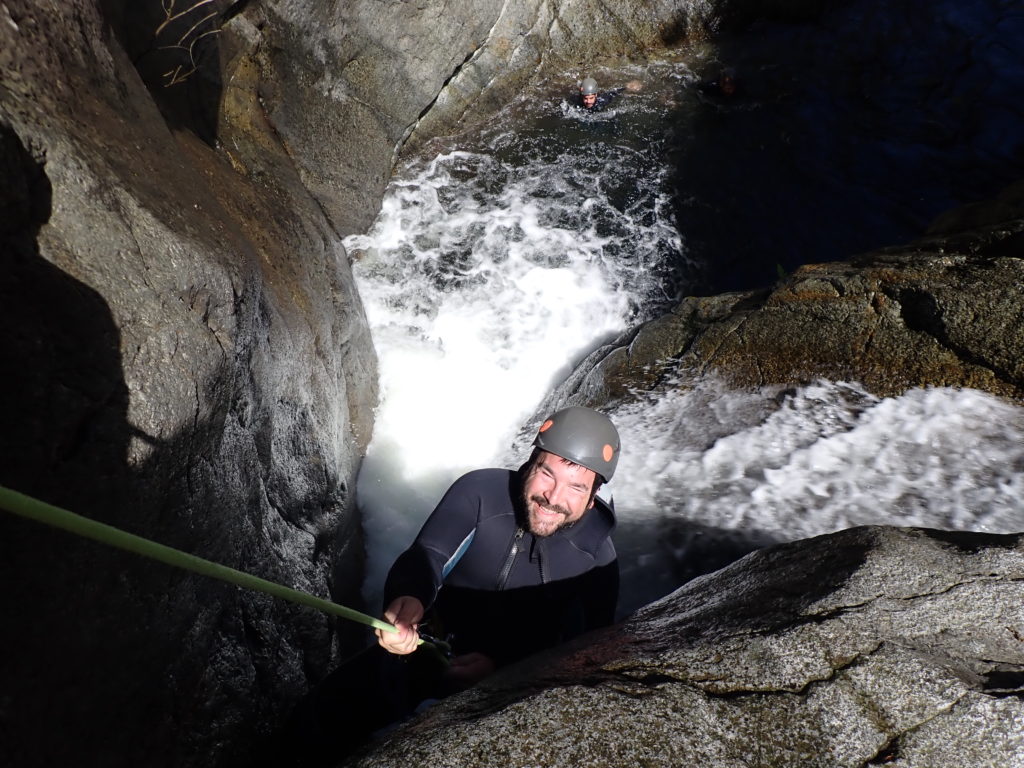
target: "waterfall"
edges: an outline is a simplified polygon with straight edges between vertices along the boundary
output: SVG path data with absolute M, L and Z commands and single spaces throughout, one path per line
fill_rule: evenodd
M 702 123 L 686 121 L 700 106 L 689 93 L 698 79 L 693 61 L 669 61 L 616 72 L 619 82 L 642 73 L 649 85 L 641 94 L 620 94 L 610 110 L 593 116 L 577 111 L 568 98 L 571 74 L 523 95 L 482 129 L 438 142 L 402 165 L 388 189 L 380 215 L 368 233 L 345 239 L 380 358 L 381 405 L 357 489 L 369 550 L 366 598 L 375 602 L 391 562 L 409 543 L 450 482 L 467 469 L 485 466 L 516 467 L 529 450 L 515 438 L 548 392 L 592 349 L 671 306 L 716 270 L 691 252 L 677 216 L 683 169 L 672 168 L 673 144 Z M 879 400 L 852 382 L 820 382 L 803 388 L 737 392 L 705 379 L 685 382 L 612 412 L 622 434 L 623 452 L 617 476 L 601 493 L 614 499 L 619 518 L 624 611 L 660 596 L 698 572 L 762 544 L 810 536 L 860 524 L 886 524 L 997 532 L 1024 530 L 1024 410 L 980 392 L 930 389 Z M 819 169 L 834 184 L 837 168 Z

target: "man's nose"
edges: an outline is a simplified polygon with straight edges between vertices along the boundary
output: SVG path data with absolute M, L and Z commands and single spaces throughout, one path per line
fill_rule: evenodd
M 545 494 L 546 501 L 549 505 L 554 506 L 558 505 L 561 506 L 560 502 L 564 499 L 566 490 L 564 485 L 556 482 L 549 488 Z

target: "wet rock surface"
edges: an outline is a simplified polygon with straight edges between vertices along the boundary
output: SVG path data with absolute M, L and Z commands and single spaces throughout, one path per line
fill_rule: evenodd
M 10 0 L 0 5 L 0 352 L 7 363 L 0 428 L 0 483 L 156 540 L 270 579 L 357 605 L 362 549 L 352 490 L 376 400 L 376 360 L 340 238 L 372 220 L 397 153 L 505 101 L 532 72 L 547 65 L 589 64 L 594 55 L 628 55 L 715 30 L 724 13 L 743 17 L 742 3 L 573 4 L 553 16 L 549 3 L 198 3 L 219 15 L 206 27 L 184 14 L 166 26 L 175 4 L 72 0 L 59 4 Z M 11 765 L 250 765 L 285 709 L 354 637 L 322 617 L 3 516 L 0 525 L 5 631 L 0 650 L 0 762 Z M 606 403 L 636 385 L 657 390 L 680 368 L 719 369 L 748 384 L 855 373 L 880 393 L 922 383 L 964 384 L 1018 397 L 1021 387 L 1017 197 L 1007 195 L 1000 213 L 978 208 L 937 222 L 933 239 L 839 264 L 804 267 L 772 290 L 690 300 L 613 350 L 603 350 L 575 380 L 573 393 Z M 931 682 L 906 711 L 875 701 L 876 722 L 857 710 L 865 735 L 843 754 L 916 755 L 954 723 L 946 711 L 975 716 L 996 750 L 1017 746 L 1002 724 L 1019 724 L 1019 657 L 984 639 L 973 653 L 929 639 L 939 665 L 904 645 L 902 631 L 868 640 L 836 631 L 835 644 L 861 661 L 819 654 L 778 667 L 770 686 L 754 686 L 746 643 L 755 634 L 719 616 L 719 638 L 737 664 L 719 691 L 705 632 L 687 617 L 714 611 L 685 593 L 650 610 L 530 686 L 551 688 L 536 696 L 499 680 L 430 714 L 461 713 L 459 765 L 501 764 L 516 740 L 469 730 L 486 712 L 508 705 L 505 722 L 547 736 L 524 747 L 584 763 L 602 751 L 640 759 L 620 730 L 588 730 L 587 707 L 611 722 L 625 709 L 649 707 L 643 750 L 663 755 L 666 729 L 680 709 L 738 726 L 722 749 L 802 754 L 795 731 L 761 747 L 767 725 L 804 702 L 829 673 L 863 699 L 854 671 L 897 689 L 918 671 Z M 1021 599 L 1004 559 L 1020 554 L 1002 540 L 972 556 L 997 575 L 948 588 L 987 607 L 988 629 Z M 720 593 L 752 598 L 738 613 L 760 611 L 757 569 L 715 575 Z M 779 619 L 777 643 L 810 644 L 819 617 L 797 629 Z M 424 750 L 437 738 L 413 727 L 391 749 Z M 924 632 L 940 632 L 950 616 L 915 615 Z M 773 9 L 811 14 L 820 3 L 780 2 Z M 934 538 L 901 533 L 933 551 L 954 551 Z M 822 692 L 817 702 L 820 722 L 841 695 Z M 666 672 L 646 672 L 649 655 L 664 655 Z M 881 621 L 880 598 L 855 613 Z M 1006 588 L 1000 608 L 979 585 Z M 692 639 L 666 656 L 667 635 Z M 895 571 L 913 570 L 881 546 Z M 824 747 L 817 730 L 806 738 L 811 752 Z M 680 736 L 669 755 L 690 754 Z M 941 565 L 968 568 L 967 554 Z
M 0 484 L 217 562 L 317 594 L 357 604 L 362 545 L 352 490 L 376 403 L 376 359 L 355 287 L 336 233 L 278 145 L 263 147 L 261 174 L 242 175 L 195 132 L 169 125 L 92 2 L 59 4 L 7 3 L 0 9 L 0 186 L 2 277 L 0 281 L 0 351 L 5 361 L 0 438 Z M 210 765 L 258 748 L 262 736 L 337 652 L 333 624 L 322 615 L 131 556 L 6 514 L 0 517 L 4 631 L 0 647 L 0 761 L 7 765 L 103 764 Z
M 1019 209 L 1009 213 L 1017 217 L 967 231 L 949 232 L 960 222 L 1006 216 L 1014 198 L 1012 190 L 987 206 L 981 204 L 947 214 L 936 222 L 936 231 L 914 243 L 858 256 L 848 261 L 803 266 L 768 289 L 685 299 L 671 312 L 648 323 L 619 342 L 594 353 L 563 389 L 563 394 L 583 402 L 605 403 L 631 397 L 631 392 L 653 390 L 686 380 L 690 374 L 716 373 L 738 387 L 807 383 L 819 378 L 860 381 L 870 392 L 887 397 L 916 386 L 967 386 L 1015 399 L 1024 398 L 1024 332 L 1024 260 L 1020 256 L 1024 222 Z
M 466 768 L 496 765 L 768 765 L 855 766 L 1019 765 L 1024 749 L 1024 617 L 1019 610 L 1024 593 L 1024 542 L 1020 537 L 865 526 L 761 550 L 713 574 L 698 578 L 615 627 L 501 672 L 470 691 L 436 705 L 350 764 L 365 768 L 419 763 Z

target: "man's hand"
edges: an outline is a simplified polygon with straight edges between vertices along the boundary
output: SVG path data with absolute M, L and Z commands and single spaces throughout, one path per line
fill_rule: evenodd
M 446 685 L 454 692 L 463 690 L 473 685 L 494 672 L 496 665 L 490 657 L 477 652 L 473 652 L 453 657 L 445 674 Z
M 419 642 L 417 627 L 424 614 L 424 608 L 422 604 L 417 598 L 409 596 L 402 596 L 393 600 L 384 613 L 384 620 L 396 626 L 399 632 L 391 632 L 380 629 L 375 630 L 379 643 L 383 648 L 391 653 L 402 655 L 410 654 L 417 649 Z

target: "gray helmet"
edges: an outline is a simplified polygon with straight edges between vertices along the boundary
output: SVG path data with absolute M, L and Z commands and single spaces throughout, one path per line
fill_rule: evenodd
M 620 453 L 620 440 L 616 428 L 607 416 L 585 407 L 573 406 L 558 411 L 550 416 L 541 426 L 532 445 L 592 470 L 606 482 L 610 481 L 614 473 Z
M 587 77 L 580 83 L 580 93 L 583 95 L 590 95 L 597 94 L 598 90 L 598 85 L 595 79 L 591 77 Z

